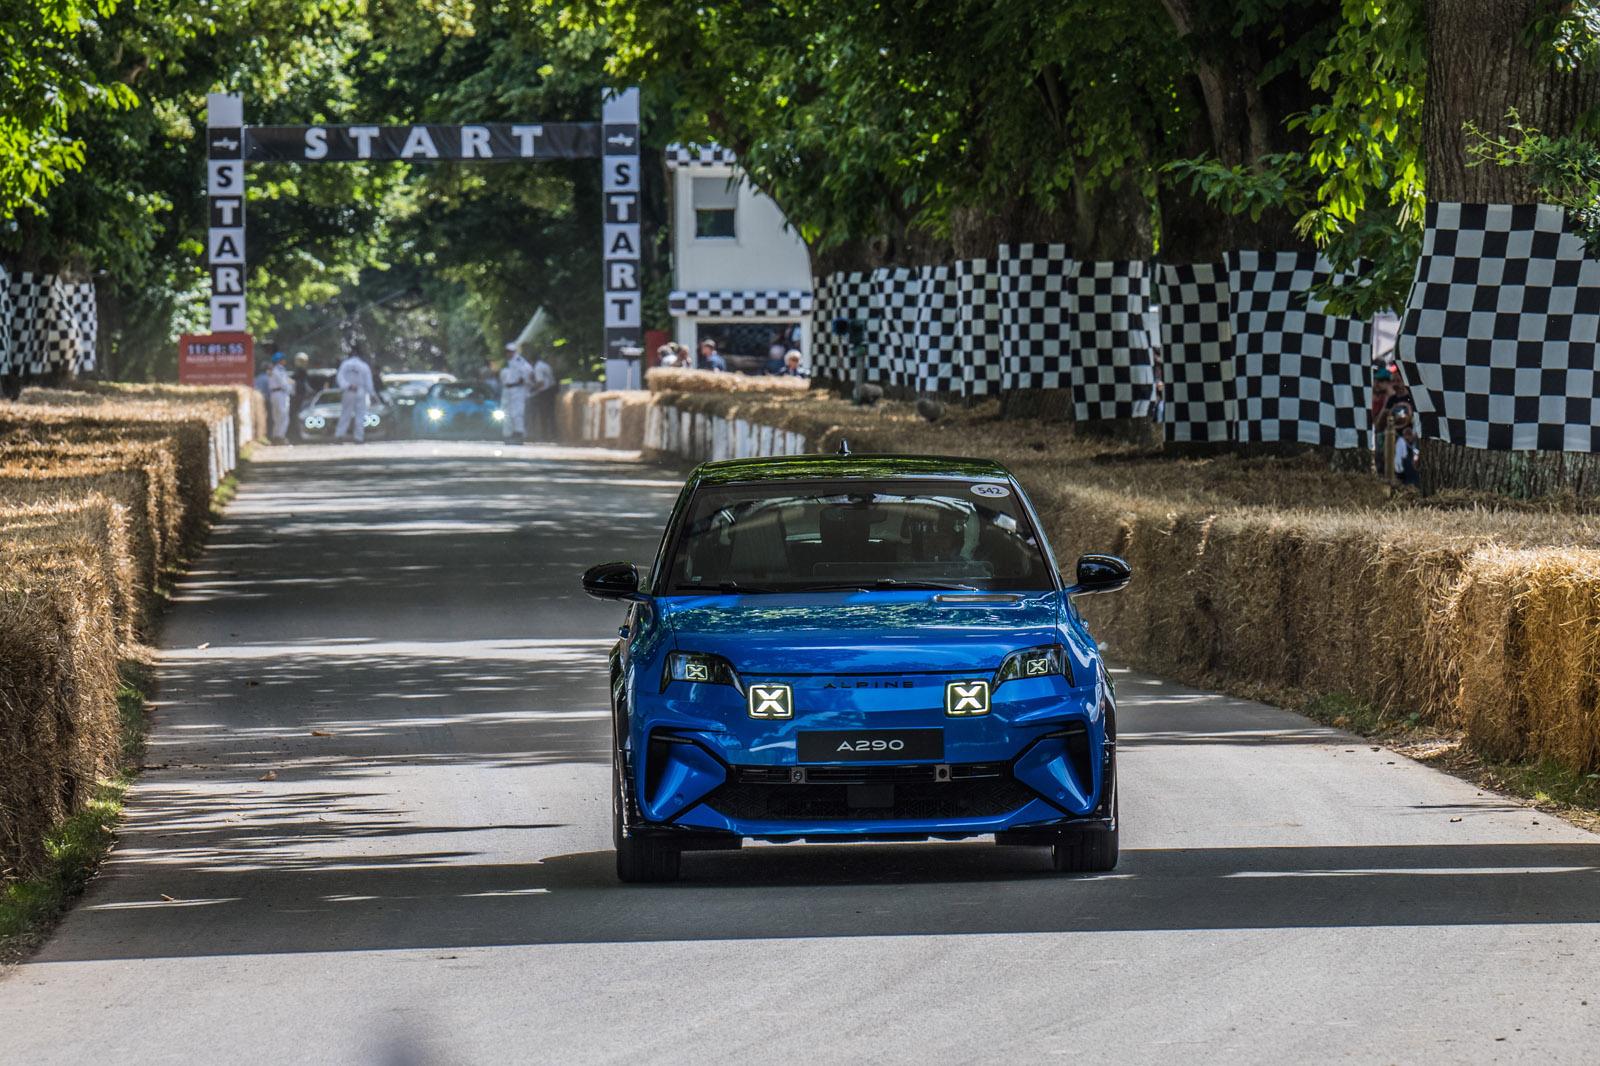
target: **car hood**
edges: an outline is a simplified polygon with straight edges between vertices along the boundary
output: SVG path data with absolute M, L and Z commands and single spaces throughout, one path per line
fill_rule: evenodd
M 719 654 L 738 671 L 772 676 L 826 673 L 937 673 L 993 670 L 1010 651 L 1058 641 L 1059 594 L 1049 592 L 982 598 L 956 593 L 897 591 L 659 598 L 657 602 L 680 650 Z

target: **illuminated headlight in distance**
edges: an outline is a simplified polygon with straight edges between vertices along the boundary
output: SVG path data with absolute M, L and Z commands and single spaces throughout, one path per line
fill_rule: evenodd
M 436 422 L 441 421 L 444 415 L 443 409 L 431 407 L 426 410 L 426 415 L 429 421 Z
M 996 687 L 1010 680 L 1054 676 L 1071 677 L 1066 665 L 1065 649 L 1060 645 L 1048 645 L 1017 651 L 1008 655 L 995 675 L 994 683 Z
M 505 416 L 503 410 L 496 409 L 491 414 L 492 421 L 497 422 L 502 422 Z
M 693 652 L 672 652 L 668 656 L 663 678 L 663 689 L 670 681 L 710 684 L 726 684 L 742 691 L 742 685 L 728 661 L 720 656 Z
M 367 414 L 364 419 L 364 424 L 366 428 L 377 428 L 380 424 L 380 416 L 373 414 Z
M 304 424 L 307 429 L 315 430 L 325 428 L 326 424 L 326 419 L 321 416 L 312 415 L 304 418 Z

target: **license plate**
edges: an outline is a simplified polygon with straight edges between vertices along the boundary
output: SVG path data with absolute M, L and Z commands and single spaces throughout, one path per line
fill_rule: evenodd
M 803 731 L 798 734 L 798 761 L 805 762 L 880 761 L 942 759 L 944 754 L 944 735 L 942 729 L 907 729 L 899 730 Z

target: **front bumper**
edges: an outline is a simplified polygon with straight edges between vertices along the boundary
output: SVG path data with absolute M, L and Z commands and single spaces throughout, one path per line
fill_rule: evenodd
M 1019 724 L 996 717 L 949 724 L 944 761 L 803 763 L 795 757 L 794 726 L 764 726 L 756 742 L 729 729 L 699 730 L 659 724 L 640 737 L 632 770 L 641 830 L 782 841 L 798 839 L 951 839 L 988 834 L 1046 836 L 1069 829 L 1109 828 L 1112 761 L 1100 717 L 1058 702 L 1050 720 Z M 787 736 L 789 743 L 770 743 L 778 732 Z M 889 724 L 874 714 L 871 728 Z

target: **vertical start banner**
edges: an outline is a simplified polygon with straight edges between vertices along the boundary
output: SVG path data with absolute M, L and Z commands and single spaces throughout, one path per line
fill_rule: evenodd
M 210 329 L 216 333 L 246 330 L 245 307 L 245 150 L 242 96 L 216 93 L 207 96 L 207 186 L 209 213 L 207 240 L 207 267 L 210 277 Z
M 642 318 L 641 269 L 639 102 L 639 89 L 630 88 L 608 92 L 602 106 L 602 146 L 604 222 L 604 320 L 606 389 L 641 388 Z

